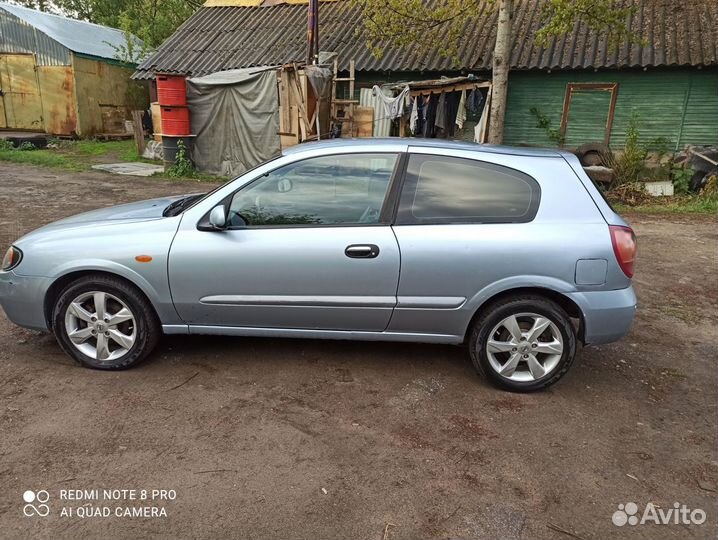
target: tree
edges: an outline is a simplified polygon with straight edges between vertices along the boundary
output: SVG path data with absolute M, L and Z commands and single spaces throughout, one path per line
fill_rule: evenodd
M 420 51 L 438 48 L 440 55 L 453 58 L 458 65 L 458 52 L 463 30 L 475 19 L 488 16 L 491 10 L 498 10 L 496 37 L 492 61 L 492 76 L 493 82 L 489 126 L 489 143 L 502 143 L 511 53 L 513 44 L 512 21 L 514 0 L 352 0 L 361 10 L 363 17 L 362 31 L 372 52 L 380 58 L 387 46 L 405 47 Z M 542 10 L 542 25 L 533 36 L 536 44 L 545 45 L 553 37 L 566 33 L 580 22 L 593 31 L 606 33 L 610 45 L 615 46 L 623 39 L 639 41 L 638 36 L 631 32 L 626 23 L 628 16 L 635 8 L 623 6 L 619 0 L 546 0 Z

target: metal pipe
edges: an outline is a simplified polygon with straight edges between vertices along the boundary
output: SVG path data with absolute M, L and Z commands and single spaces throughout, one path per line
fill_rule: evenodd
M 315 41 L 315 30 L 316 26 L 314 4 L 317 0 L 309 0 L 308 4 L 307 21 L 307 33 L 306 56 L 305 60 L 307 65 L 311 64 L 315 53 L 314 49 Z
M 319 47 L 319 0 L 313 0 L 314 12 L 313 18 L 314 26 L 314 41 L 315 41 L 313 49 L 314 49 L 314 54 L 316 57 L 316 63 L 318 63 Z

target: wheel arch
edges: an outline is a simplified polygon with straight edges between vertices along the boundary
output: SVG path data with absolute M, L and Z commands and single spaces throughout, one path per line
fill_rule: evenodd
M 94 269 L 79 269 L 67 272 L 57 277 L 48 288 L 43 301 L 43 312 L 48 330 L 53 331 L 53 321 L 52 312 L 55 304 L 62 291 L 66 286 L 82 277 L 95 276 L 102 276 L 111 277 L 123 281 L 131 286 L 148 301 L 153 310 L 158 321 L 160 321 L 158 310 L 150 295 L 137 283 L 126 276 L 116 272 L 106 270 Z
M 577 337 L 582 343 L 584 342 L 585 322 L 583 313 L 580 307 L 574 301 L 564 294 L 554 289 L 545 287 L 529 286 L 521 286 L 502 290 L 485 299 L 476 309 L 467 326 L 464 333 L 464 342 L 467 342 L 471 333 L 474 323 L 495 303 L 509 297 L 514 296 L 531 294 L 541 296 L 556 302 L 572 319 L 577 319 L 579 323 L 578 328 Z

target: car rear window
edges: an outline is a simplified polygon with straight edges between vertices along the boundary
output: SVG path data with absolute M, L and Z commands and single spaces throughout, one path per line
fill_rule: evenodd
M 397 217 L 397 224 L 458 223 L 509 223 L 530 221 L 535 217 L 540 197 L 540 188 L 537 182 L 528 175 L 514 169 L 471 159 L 435 155 L 413 154 L 409 159 Z

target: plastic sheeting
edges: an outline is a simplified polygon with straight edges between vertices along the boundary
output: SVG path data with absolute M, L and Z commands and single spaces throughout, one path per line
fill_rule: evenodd
M 333 76 L 333 72 L 330 68 L 317 65 L 309 65 L 303 68 L 313 90 L 314 94 L 317 99 L 326 99 L 330 97 L 330 93 Z
M 249 68 L 218 72 L 207 76 L 187 79 L 187 100 L 190 111 L 192 128 L 196 137 L 190 155 L 196 167 L 202 171 L 225 176 L 235 176 L 281 153 L 279 130 L 279 113 L 276 68 Z

